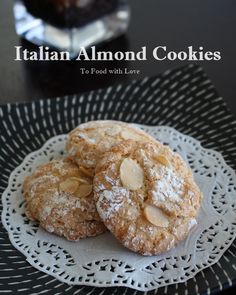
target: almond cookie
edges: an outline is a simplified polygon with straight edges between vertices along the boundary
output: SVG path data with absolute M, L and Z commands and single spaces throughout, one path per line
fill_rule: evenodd
M 155 255 L 170 249 L 187 236 L 190 230 L 196 223 L 196 217 L 201 203 L 202 195 L 198 187 L 195 183 L 191 171 L 179 155 L 175 153 L 168 147 L 156 142 L 140 142 L 129 140 L 121 143 L 113 148 L 101 159 L 96 168 L 96 172 L 94 180 L 94 196 L 98 212 L 105 225 L 124 246 L 134 251 L 144 255 Z
M 105 227 L 97 213 L 94 201 L 92 187 L 92 178 L 82 172 L 78 166 L 66 157 L 65 159 L 55 160 L 38 167 L 34 173 L 26 178 L 23 185 L 23 193 L 26 205 L 26 216 L 32 220 L 38 221 L 43 228 L 50 232 L 64 237 L 69 240 L 77 240 L 81 238 L 98 235 L 105 231 Z
M 118 121 L 108 121 L 93 121 L 85 123 L 80 125 L 71 132 L 68 139 L 66 148 L 69 154 L 76 163 L 88 169 L 93 173 L 93 169 L 95 168 L 98 161 L 105 152 L 109 151 L 111 147 L 124 140 L 131 139 L 137 141 L 155 141 L 151 136 L 139 129 L 127 123 L 122 122 Z

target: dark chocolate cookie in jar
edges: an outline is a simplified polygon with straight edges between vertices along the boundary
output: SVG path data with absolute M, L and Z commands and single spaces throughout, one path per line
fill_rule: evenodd
M 67 28 L 78 27 L 82 26 L 101 17 L 111 13 L 117 8 L 119 0 L 22 0 L 29 13 L 35 17 L 40 18 L 45 21 L 55 26 Z

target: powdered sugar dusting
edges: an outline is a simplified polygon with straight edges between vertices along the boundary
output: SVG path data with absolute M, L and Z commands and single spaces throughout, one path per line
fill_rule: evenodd
M 177 176 L 172 169 L 168 168 L 164 166 L 160 166 L 156 172 L 156 175 L 158 175 L 158 179 L 155 181 L 154 186 L 151 192 L 154 201 L 159 201 L 163 202 L 167 200 L 169 200 L 177 203 L 181 201 L 181 196 L 183 193 L 182 188 L 183 190 L 183 185 L 184 181 Z
M 120 125 L 115 125 L 105 128 L 105 133 L 110 136 L 115 136 L 120 133 L 120 132 L 122 129 Z
M 97 143 L 98 139 L 97 137 L 93 136 L 93 134 L 89 134 L 88 132 L 88 136 L 86 133 L 81 133 L 81 132 L 76 135 L 81 138 L 82 138 L 88 142 L 93 144 Z
M 118 212 L 123 205 L 125 201 L 129 198 L 129 192 L 125 189 L 121 187 L 115 186 L 110 190 L 105 190 L 101 192 L 100 191 L 99 198 L 97 204 L 97 208 L 98 212 L 102 218 L 104 220 L 108 219 L 114 214 Z
M 71 156 L 75 156 L 76 155 L 78 151 L 78 147 L 74 145 L 68 147 L 68 152 Z
M 32 179 L 31 183 L 32 183 L 30 190 L 30 194 L 28 194 L 32 197 L 30 198 L 34 198 L 35 194 L 37 190 L 38 186 L 46 182 L 50 181 L 51 184 L 55 184 L 59 181 L 59 177 L 55 176 L 50 174 L 51 175 L 43 175 L 37 178 L 33 179 Z
M 64 193 L 60 193 L 56 191 L 52 194 L 51 194 L 49 198 L 48 198 L 45 206 L 43 206 L 41 216 L 42 219 L 46 219 L 50 214 L 51 216 L 51 211 L 55 208 L 58 215 L 62 216 L 62 217 L 71 212 L 71 209 L 79 208 L 82 209 L 80 199 L 71 198 L 68 194 Z
M 112 185 L 117 185 L 117 181 L 114 179 L 113 179 L 107 175 L 104 176 L 104 177 L 107 182 Z
M 54 161 L 52 165 L 52 169 L 55 169 L 59 171 L 61 175 L 66 175 L 68 170 L 66 168 L 65 170 L 65 165 L 63 161 Z

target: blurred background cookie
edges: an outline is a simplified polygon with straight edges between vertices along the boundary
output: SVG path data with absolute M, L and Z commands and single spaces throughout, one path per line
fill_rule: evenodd
M 152 137 L 143 131 L 137 128 L 130 124 L 118 121 L 106 120 L 108 121 L 91 121 L 80 125 L 76 128 L 70 132 L 69 137 L 66 148 L 69 154 L 72 158 L 77 164 L 90 169 L 94 169 L 99 159 L 103 156 L 105 152 L 109 151 L 113 146 L 124 140 L 132 139 L 138 141 L 156 141 Z

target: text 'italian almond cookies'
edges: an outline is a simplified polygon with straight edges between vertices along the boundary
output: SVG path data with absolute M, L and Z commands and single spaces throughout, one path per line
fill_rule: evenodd
M 94 196 L 98 212 L 105 225 L 118 240 L 126 247 L 143 255 L 155 255 L 173 248 L 177 243 L 185 238 L 196 223 L 196 217 L 201 203 L 202 195 L 194 181 L 193 176 L 191 171 L 179 155 L 171 151 L 171 149 L 157 142 L 145 142 L 130 140 L 126 140 L 115 146 L 108 152 L 103 157 L 98 163 L 94 180 Z
M 79 165 L 90 169 L 94 169 L 97 163 L 101 157 L 115 145 L 122 141 L 130 139 L 137 141 L 155 141 L 152 137 L 146 133 L 130 124 L 118 121 L 106 120 L 108 121 L 91 121 L 80 125 L 76 128 L 70 132 L 66 147 L 67 150 L 72 159 Z
M 38 167 L 34 173 L 26 178 L 23 185 L 23 192 L 26 204 L 26 215 L 32 220 L 39 222 L 40 225 L 49 232 L 62 236 L 69 240 L 77 240 L 86 237 L 95 236 L 107 231 L 97 212 L 93 196 L 93 191 L 92 183 L 93 179 L 85 169 L 81 169 L 69 159 L 66 158 L 52 161 Z

